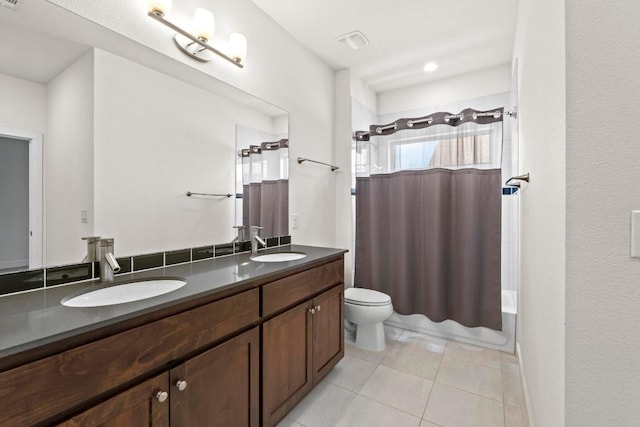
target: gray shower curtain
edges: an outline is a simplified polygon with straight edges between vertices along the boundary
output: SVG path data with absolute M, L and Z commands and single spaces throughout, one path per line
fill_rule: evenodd
M 288 234 L 288 180 L 273 180 L 260 183 L 253 183 L 243 186 L 243 224 L 260 225 L 263 229 L 260 234 L 264 237 L 283 236 Z
M 472 110 L 464 110 L 462 117 L 469 117 L 464 125 L 444 119 L 450 113 L 435 113 L 434 122 L 440 119 L 439 128 L 428 129 L 423 136 L 399 137 L 390 129 L 388 138 L 380 138 L 362 145 L 360 152 L 361 162 L 356 182 L 355 286 L 374 289 L 390 295 L 395 311 L 401 315 L 423 314 L 435 322 L 451 319 L 469 327 L 481 326 L 497 330 L 502 330 L 501 301 L 501 123 L 492 123 L 493 128 L 478 127 Z M 393 127 L 375 125 L 371 127 L 372 133 Z M 483 117 L 484 124 L 498 121 Z M 394 127 L 402 127 L 405 123 L 396 123 Z M 459 130 L 450 130 L 451 126 L 458 126 Z M 412 169 L 402 165 L 413 165 Z
M 395 312 L 402 314 L 422 313 L 435 322 L 451 319 L 470 327 L 481 326 L 501 330 L 501 198 L 501 171 L 469 169 L 458 170 L 430 169 L 356 178 L 356 246 L 355 285 L 381 291 L 391 296 Z

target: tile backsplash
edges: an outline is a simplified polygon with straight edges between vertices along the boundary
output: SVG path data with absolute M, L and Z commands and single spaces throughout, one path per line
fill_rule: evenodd
M 52 267 L 41 269 L 0 274 L 0 296 L 13 293 L 61 285 L 81 281 L 99 278 L 99 262 L 94 262 Z M 117 258 L 121 270 L 116 275 L 177 264 L 232 255 L 251 251 L 251 242 L 237 242 L 168 251 Z M 267 247 L 272 247 L 286 245 L 291 243 L 291 236 L 280 236 L 267 239 Z
M 48 268 L 46 269 L 45 282 L 47 287 L 65 284 L 78 281 L 93 279 L 94 275 L 92 262 L 73 265 Z
M 36 270 L 33 270 L 0 275 L 0 295 L 3 294 L 18 292 L 28 290 L 40 288 L 44 287 L 45 282 L 44 277 L 44 269 L 40 269 Z

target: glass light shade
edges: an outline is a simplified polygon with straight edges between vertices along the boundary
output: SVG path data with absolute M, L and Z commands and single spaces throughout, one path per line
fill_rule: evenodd
M 438 69 L 438 64 L 434 62 L 428 62 L 423 68 L 424 71 L 427 72 L 432 72 Z
M 209 10 L 202 8 L 197 8 L 194 15 L 193 22 L 193 31 L 195 36 L 209 41 L 213 39 L 215 28 L 215 19 L 213 14 Z
M 147 0 L 147 10 L 154 12 L 159 13 L 164 16 L 169 14 L 172 4 L 172 0 Z
M 247 48 L 247 42 L 246 38 L 243 34 L 239 33 L 232 33 L 230 36 L 229 46 L 230 52 L 231 57 L 238 62 L 242 62 L 246 58 Z

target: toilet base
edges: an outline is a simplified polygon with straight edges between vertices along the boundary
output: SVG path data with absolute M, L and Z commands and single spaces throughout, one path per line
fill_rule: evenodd
M 355 346 L 364 350 L 379 352 L 385 350 L 386 344 L 384 330 L 382 321 L 377 323 L 367 324 L 361 324 L 357 325 L 356 334 Z

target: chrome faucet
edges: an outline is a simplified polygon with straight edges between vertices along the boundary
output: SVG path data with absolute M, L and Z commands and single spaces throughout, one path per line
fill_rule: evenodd
M 266 242 L 259 236 L 259 231 L 263 229 L 263 227 L 257 226 L 251 226 L 250 229 L 250 237 L 251 243 L 252 253 L 257 253 L 258 247 L 258 243 L 262 244 L 265 248 L 267 246 Z
M 236 242 L 240 243 L 244 241 L 245 240 L 244 236 L 245 232 L 245 228 L 242 224 L 238 226 L 232 226 L 237 230 L 237 234 L 236 236 L 232 241 L 231 243 L 236 243 Z
M 101 238 L 100 236 L 89 236 L 87 237 L 82 237 L 82 241 L 83 240 L 87 241 L 87 254 L 85 258 L 84 258 L 82 262 L 94 262 L 99 260 L 99 246 Z
M 114 238 L 103 238 L 100 242 L 99 264 L 100 268 L 100 281 L 107 282 L 113 281 L 114 273 L 120 272 L 120 267 L 114 255 Z

